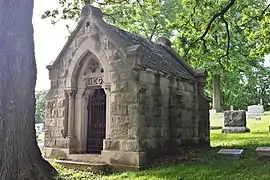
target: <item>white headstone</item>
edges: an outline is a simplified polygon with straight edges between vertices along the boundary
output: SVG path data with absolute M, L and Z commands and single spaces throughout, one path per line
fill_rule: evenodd
M 258 116 L 261 116 L 263 114 L 264 110 L 262 105 L 250 105 L 252 106 L 248 106 L 248 111 L 247 113 L 248 117 L 254 117 L 254 118 Z
M 209 112 L 210 116 L 215 116 L 216 114 L 216 109 L 210 109 Z

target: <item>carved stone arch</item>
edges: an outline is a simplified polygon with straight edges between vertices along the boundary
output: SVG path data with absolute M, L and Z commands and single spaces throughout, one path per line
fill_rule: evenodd
M 89 56 L 90 54 L 94 54 L 97 58 L 99 62 L 104 70 L 104 75 L 103 80 L 104 84 L 110 84 L 111 80 L 110 73 L 110 67 L 109 62 L 105 54 L 101 49 L 97 48 L 96 47 L 96 43 L 100 43 L 98 42 L 94 42 L 90 37 L 83 42 L 74 55 L 70 64 L 68 71 L 66 85 L 66 89 L 77 89 L 77 77 L 80 72 L 84 62 L 86 59 L 85 57 Z

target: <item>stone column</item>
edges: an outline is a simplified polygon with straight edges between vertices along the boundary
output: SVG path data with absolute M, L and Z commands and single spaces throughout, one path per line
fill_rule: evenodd
M 216 110 L 216 112 L 220 112 L 222 111 L 221 106 L 221 94 L 220 79 L 220 75 L 218 74 L 216 74 L 214 78 L 213 89 L 213 108 L 211 108 Z
M 110 134 L 111 130 L 110 128 L 111 126 L 111 120 L 110 113 L 111 115 L 110 110 L 110 95 L 111 97 L 110 85 L 104 85 L 102 86 L 106 94 L 106 139 L 108 139 L 112 136 Z
M 193 96 L 194 100 L 193 98 L 194 102 L 194 110 L 195 130 L 194 135 L 195 133 L 194 141 L 198 141 L 196 142 L 198 145 L 199 141 L 200 134 L 199 125 L 199 119 L 200 121 L 199 116 L 200 113 L 199 108 L 199 87 L 198 83 L 196 83 L 193 85 L 194 91 L 194 96 L 193 94 L 194 98 Z
M 65 92 L 64 107 L 65 111 L 64 118 L 64 129 L 63 136 L 64 138 L 67 137 L 68 131 L 68 116 L 69 110 L 68 112 L 69 105 L 69 101 L 68 103 L 69 99 L 69 96 L 66 90 Z
M 77 92 L 76 90 L 67 90 L 67 92 L 69 99 L 67 100 L 69 100 L 68 117 L 68 132 L 67 137 L 72 138 L 74 137 L 74 127 L 75 111 L 75 96 Z

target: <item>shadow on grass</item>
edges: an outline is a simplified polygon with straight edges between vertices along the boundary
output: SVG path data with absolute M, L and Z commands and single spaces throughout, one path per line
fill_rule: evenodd
M 243 180 L 270 180 L 270 159 L 268 158 L 259 159 L 255 153 L 255 149 L 260 146 L 270 146 L 270 133 L 266 132 L 255 132 L 243 134 L 222 134 L 218 131 L 211 133 L 211 142 L 213 148 L 204 152 L 199 153 L 194 158 L 187 162 L 173 165 L 166 165 L 144 171 L 134 173 L 126 173 L 110 176 L 110 179 L 114 179 L 155 180 L 159 179 L 186 180 L 197 180 L 195 179 L 204 180 L 228 180 L 232 179 Z M 218 150 L 222 148 L 240 148 L 245 150 L 242 158 L 238 159 L 221 156 L 217 154 Z
M 247 150 L 255 150 L 257 147 L 262 146 L 270 146 L 270 133 L 268 132 L 256 132 L 240 134 L 221 134 L 220 132 L 216 132 L 211 134 L 211 144 L 213 147 L 232 148 L 241 148 Z

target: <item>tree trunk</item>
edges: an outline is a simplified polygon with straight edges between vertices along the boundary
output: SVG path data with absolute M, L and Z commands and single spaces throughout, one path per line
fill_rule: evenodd
M 34 54 L 33 28 L 32 24 L 33 4 L 33 0 L 0 0 L 0 180 L 36 180 L 51 179 L 55 172 L 56 172 L 50 164 L 42 158 L 41 153 L 37 145 L 34 126 L 35 122 L 34 116 L 35 112 L 35 94 L 36 72 L 36 66 Z

